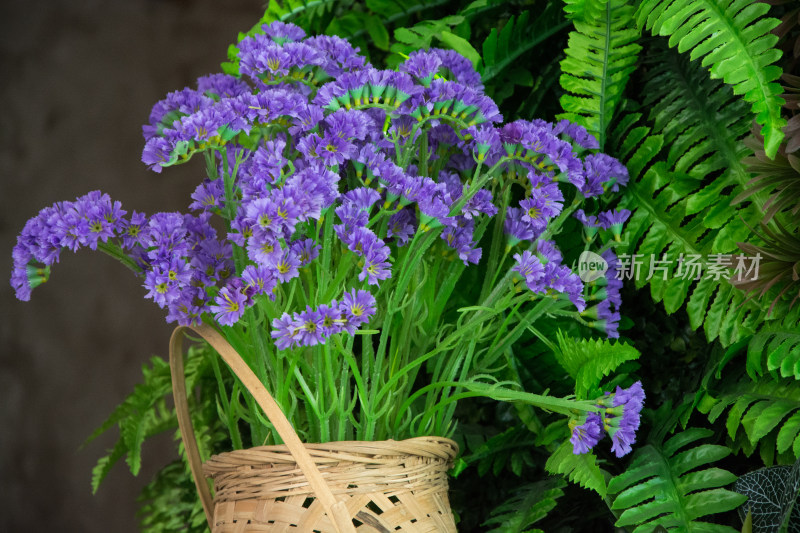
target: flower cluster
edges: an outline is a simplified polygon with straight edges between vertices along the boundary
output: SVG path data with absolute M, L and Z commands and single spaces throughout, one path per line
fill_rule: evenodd
M 239 44 L 240 77 L 215 74 L 199 78 L 196 88 L 177 90 L 155 105 L 143 130 L 145 141 L 142 160 L 155 172 L 203 153 L 210 174 L 191 195 L 190 213 L 128 214 L 100 191 L 44 209 L 25 226 L 15 248 L 12 284 L 19 298 L 27 300 L 32 289 L 45 280 L 62 249 L 99 248 L 123 261 L 140 275 L 148 297 L 167 311 L 167 320 L 189 325 L 212 319 L 222 326 L 234 325 L 262 298 L 275 302 L 283 316 L 271 316 L 276 347 L 314 346 L 337 332 L 352 332 L 377 312 L 371 292 L 393 278 L 393 264 L 403 248 L 423 234 L 434 232 L 439 239 L 436 257 L 476 264 L 483 255 L 477 232 L 490 217 L 502 216 L 509 250 L 518 247 L 514 265 L 498 264 L 519 274 L 531 292 L 567 300 L 582 313 L 588 299 L 599 299 L 565 263 L 551 235 L 583 199 L 614 191 L 627 182 L 627 171 L 618 161 L 602 153 L 581 154 L 599 147 L 585 129 L 566 121 L 520 120 L 505 124 L 493 100 L 484 94 L 480 77 L 469 61 L 452 51 L 435 49 L 415 51 L 396 71 L 374 68 L 344 39 L 326 36 L 307 37 L 298 26 L 275 22 Z M 335 300 L 324 302 L 293 298 L 295 283 L 313 283 L 313 271 L 342 268 Z M 609 305 L 619 308 L 619 290 L 609 280 L 604 289 L 609 310 L 597 310 L 597 323 L 614 324 Z M 628 213 L 608 212 L 591 223 L 618 233 Z M 501 200 L 498 176 L 506 176 L 505 185 L 518 184 L 520 192 Z M 223 218 L 226 234 L 218 235 L 211 217 Z M 295 299 L 307 310 L 290 312 Z
M 622 281 L 618 276 L 618 259 L 613 250 L 609 249 L 601 254 L 607 265 L 607 269 L 604 276 L 590 282 L 588 288 L 589 294 L 587 298 L 591 301 L 598 301 L 598 303 L 582 312 L 581 316 L 589 320 L 588 325 L 606 334 L 610 338 L 619 338 L 618 328 L 621 317 L 619 311 L 622 302 L 620 292 Z
M 284 349 L 294 346 L 312 346 L 318 344 L 324 344 L 325 338 L 331 335 L 345 331 L 352 334 L 374 314 L 376 302 L 374 296 L 366 290 L 353 291 L 344 294 L 340 302 L 334 301 L 329 304 L 320 305 L 315 311 L 309 306 L 306 310 L 292 315 L 285 313 L 279 318 L 273 319 L 273 328 L 271 335 L 275 340 L 277 349 Z
M 631 445 L 635 442 L 636 432 L 640 424 L 640 414 L 645 397 L 641 382 L 637 381 L 627 389 L 616 388 L 615 394 L 606 393 L 605 397 L 598 400 L 599 413 L 593 412 L 588 414 L 581 420 L 570 422 L 572 433 L 570 440 L 575 454 L 581 454 L 588 453 L 607 433 L 612 439 L 612 450 L 618 457 L 622 457 L 631 451 Z

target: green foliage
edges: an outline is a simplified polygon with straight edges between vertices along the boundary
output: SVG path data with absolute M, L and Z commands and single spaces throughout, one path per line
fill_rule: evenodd
M 470 35 L 462 31 L 462 35 L 459 35 L 459 27 L 465 20 L 463 16 L 453 15 L 441 19 L 421 21 L 412 27 L 395 29 L 394 36 L 397 42 L 390 47 L 391 51 L 401 56 L 406 56 L 414 50 L 429 48 L 434 45 L 447 48 L 451 48 L 470 60 L 476 67 L 480 60 L 480 55 L 467 39 Z
M 600 150 L 604 150 L 608 128 L 622 99 L 623 92 L 630 76 L 635 69 L 638 55 L 642 47 L 636 42 L 640 34 L 633 22 L 634 6 L 625 0 L 568 0 L 565 10 L 572 15 L 575 30 L 570 33 L 566 57 L 561 63 L 562 75 L 559 82 L 566 92 L 561 98 L 561 105 L 565 113 L 559 116 L 582 125 L 598 139 Z
M 781 22 L 776 19 L 763 17 L 769 9 L 769 4 L 747 0 L 642 0 L 637 12 L 637 22 L 640 27 L 645 27 L 654 34 L 669 37 L 669 45 L 682 53 L 689 52 L 692 60 L 702 58 L 702 67 L 708 67 L 712 78 L 720 78 L 733 87 L 735 93 L 751 104 L 757 122 L 763 126 L 761 132 L 765 140 L 765 152 L 773 158 L 784 136 L 781 130 L 786 123 L 779 112 L 784 100 L 778 96 L 783 90 L 775 81 L 781 76 L 781 69 L 773 64 L 781 55 L 774 47 L 779 37 L 768 33 Z
M 770 533 L 776 531 L 800 532 L 800 506 L 797 502 L 800 498 L 800 460 L 792 466 L 782 465 L 760 469 L 741 476 L 734 485 L 734 490 L 748 497 L 748 501 L 738 509 L 740 517 L 749 516 L 752 524 L 751 529 L 754 533 Z
M 622 511 L 616 523 L 618 527 L 634 527 L 633 532 L 649 532 L 659 525 L 671 531 L 736 531 L 731 528 L 697 520 L 709 515 L 730 511 L 745 501 L 746 497 L 723 488 L 737 479 L 735 475 L 723 469 L 711 465 L 729 455 L 730 451 L 727 447 L 713 444 L 696 444 L 702 439 L 710 437 L 714 432 L 706 429 L 692 428 L 672 437 L 662 444 L 651 443 L 636 449 L 632 462 L 625 472 L 613 478 L 608 485 L 609 493 L 615 495 L 611 509 Z
M 118 425 L 121 437 L 109 454 L 99 460 L 92 473 L 92 491 L 96 492 L 100 484 L 117 461 L 127 454 L 127 462 L 132 473 L 137 476 L 141 465 L 141 447 L 146 438 L 175 427 L 177 423 L 173 413 L 166 407 L 165 396 L 171 392 L 171 382 L 169 364 L 159 357 L 152 357 L 149 365 L 143 365 L 142 370 L 144 382 L 136 386 L 134 390 L 112 413 L 109 417 L 87 440 L 87 444 L 112 427 Z
M 102 482 L 115 464 L 125 455 L 132 475 L 137 475 L 141 466 L 141 448 L 146 439 L 165 431 L 177 428 L 177 419 L 173 408 L 167 407 L 166 400 L 172 393 L 170 368 L 168 362 L 161 358 L 154 356 L 149 363 L 142 366 L 143 382 L 135 387 L 133 392 L 118 406 L 101 426 L 87 439 L 85 445 L 115 426 L 119 427 L 120 437 L 113 448 L 109 450 L 107 455 L 99 459 L 92 472 L 92 489 L 95 493 Z M 204 356 L 206 347 L 191 347 L 188 352 L 186 365 L 187 383 L 187 390 L 192 390 L 199 380 L 208 370 L 208 359 Z
M 703 326 L 709 341 L 718 337 L 726 346 L 752 333 L 766 317 L 765 311 L 727 281 L 727 274 L 713 276 L 705 269 L 700 271 L 701 280 L 689 261 L 694 257 L 697 264 L 712 263 L 717 255 L 738 252 L 736 243 L 751 234 L 745 221 L 754 222 L 759 215 L 752 205 L 732 207 L 727 190 L 740 190 L 750 177 L 739 159 L 748 153 L 741 140 L 748 131 L 749 120 L 743 106 L 721 82 L 708 79 L 703 71 L 671 51 L 654 54 L 645 89 L 656 136 L 642 126 L 633 128 L 621 144 L 619 151 L 625 153 L 640 137 L 660 145 L 669 149 L 641 174 L 637 170 L 641 166 L 631 156 L 628 161 L 631 180 L 621 205 L 632 210 L 633 214 L 626 228 L 628 254 L 639 254 L 641 266 L 635 284 L 640 288 L 648 284 L 654 301 L 662 301 L 670 314 L 685 305 L 693 328 Z M 651 257 L 668 259 L 663 266 L 652 262 Z M 680 257 L 686 261 L 682 272 L 678 270 Z
M 573 445 L 566 439 L 553 453 L 548 459 L 545 465 L 545 469 L 552 474 L 562 474 L 574 483 L 594 491 L 604 498 L 608 490 L 606 484 L 607 472 L 599 466 L 596 456 L 591 453 L 577 455 L 573 453 Z
M 528 10 L 510 18 L 500 29 L 492 28 L 482 45 L 482 61 L 478 68 L 488 93 L 497 103 L 501 103 L 512 94 L 516 85 L 534 87 L 534 80 L 530 68 L 520 66 L 517 62 L 525 54 L 568 26 L 568 21 L 564 19 L 561 11 L 555 3 L 547 3 L 542 11 L 535 12 Z
M 752 337 L 747 348 L 747 371 L 753 380 L 764 375 L 764 361 L 768 372 L 779 371 L 781 377 L 787 378 L 792 377 L 796 380 L 800 380 L 800 330 L 796 316 L 790 315 L 781 320 L 769 323 L 760 329 L 758 333 Z
M 770 463 L 775 451 L 780 454 L 790 451 L 796 458 L 800 456 L 800 388 L 793 379 L 776 381 L 766 378 L 753 382 L 747 378 L 726 380 L 711 388 L 701 400 L 699 406 L 700 411 L 707 414 L 710 422 L 715 422 L 727 410 L 725 425 L 729 438 L 735 441 L 741 427 L 744 431 L 744 436 L 752 447 L 762 443 L 762 456 Z
M 469 466 L 476 466 L 479 476 L 483 476 L 490 472 L 496 477 L 508 467 L 516 476 L 522 475 L 522 471 L 525 466 L 531 466 L 535 464 L 531 451 L 535 443 L 535 436 L 522 426 L 512 426 L 503 432 L 486 439 L 485 428 L 474 428 L 477 432 L 469 433 L 462 432 L 470 451 L 456 460 L 452 474 L 456 476 Z
M 634 347 L 624 343 L 598 339 L 593 340 L 585 339 L 578 340 L 565 336 L 559 331 L 557 335 L 558 349 L 555 353 L 557 360 L 575 382 L 575 395 L 581 399 L 594 399 L 600 395 L 599 386 L 601 381 L 624 362 L 637 359 L 640 354 Z
M 493 511 L 490 517 L 483 525 L 491 528 L 487 533 L 508 533 L 533 532 L 530 527 L 543 518 L 557 505 L 556 500 L 562 496 L 565 482 L 557 477 L 518 487 L 507 501 Z
M 182 462 L 176 461 L 168 465 L 157 474 L 154 480 L 144 487 L 138 500 L 141 506 L 137 514 L 139 518 L 141 531 L 148 533 L 171 533 L 177 531 L 185 531 L 191 533 L 203 533 L 209 530 L 203 508 L 198 497 L 194 483 Z

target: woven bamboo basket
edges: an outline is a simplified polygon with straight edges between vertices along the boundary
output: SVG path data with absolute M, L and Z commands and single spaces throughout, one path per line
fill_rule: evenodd
M 319 444 L 303 444 L 273 398 L 239 355 L 222 336 L 209 326 L 203 325 L 196 327 L 178 327 L 173 333 L 170 345 L 170 356 L 173 390 L 180 429 L 194 479 L 212 533 L 277 532 L 360 533 L 455 533 L 456 529 L 447 494 L 448 486 L 447 473 L 458 450 L 456 444 L 449 439 L 424 437 L 398 441 L 350 441 Z M 258 447 L 215 455 L 202 465 L 188 410 L 184 372 L 182 342 L 185 331 L 195 332 L 213 346 L 255 398 L 285 444 Z M 213 478 L 215 491 L 213 498 L 205 477 Z

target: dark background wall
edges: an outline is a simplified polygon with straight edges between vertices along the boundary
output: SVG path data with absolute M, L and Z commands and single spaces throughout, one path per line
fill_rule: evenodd
M 17 302 L 9 285 L 12 246 L 25 221 L 46 206 L 100 189 L 123 203 L 123 209 L 148 212 L 186 210 L 191 192 L 202 177 L 200 162 L 154 174 L 140 162 L 143 143 L 140 132 L 152 105 L 168 92 L 192 84 L 198 76 L 217 71 L 238 31 L 251 28 L 263 11 L 264 0 L 143 0 L 101 1 L 51 0 L 39 2 L 5 0 L 0 7 L 0 279 L 0 507 L 0 532 L 136 532 L 135 498 L 154 472 L 178 455 L 170 434 L 145 447 L 143 472 L 135 479 L 123 463 L 117 466 L 95 497 L 90 494 L 91 468 L 114 440 L 106 437 L 79 451 L 79 446 L 141 378 L 140 367 L 154 354 L 165 355 L 170 330 L 160 309 L 145 299 L 139 280 L 111 259 L 95 251 L 64 252 L 48 283 L 35 290 L 31 302 Z

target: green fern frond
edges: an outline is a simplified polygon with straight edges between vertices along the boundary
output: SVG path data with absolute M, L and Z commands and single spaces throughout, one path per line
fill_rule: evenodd
M 127 450 L 124 442 L 120 439 L 111 450 L 108 451 L 108 454 L 100 458 L 92 470 L 91 486 L 93 494 L 97 492 L 99 486 L 107 476 L 111 469 L 125 454 Z
M 777 19 L 763 17 L 769 9 L 769 4 L 748 0 L 644 0 L 639 6 L 636 17 L 638 26 L 645 27 L 655 35 L 669 36 L 669 45 L 682 53 L 689 51 L 691 60 L 702 58 L 702 67 L 709 67 L 711 78 L 720 78 L 733 88 L 733 92 L 752 104 L 752 111 L 762 128 L 761 133 L 765 140 L 765 151 L 769 157 L 774 157 L 784 136 L 782 129 L 786 122 L 781 116 L 781 107 L 785 101 L 779 96 L 783 90 L 776 81 L 781 75 L 781 69 L 774 64 L 782 54 L 774 47 L 779 38 L 769 32 L 781 22 Z
M 141 465 L 141 451 L 144 441 L 148 438 L 175 427 L 177 420 L 173 412 L 166 408 L 163 396 L 154 405 L 144 403 L 143 398 L 139 398 L 139 402 L 135 410 L 127 417 L 120 421 L 120 434 L 127 450 L 126 460 L 133 475 L 138 475 Z
M 137 513 L 140 529 L 144 533 L 171 533 L 177 531 L 192 533 L 203 533 L 209 531 L 202 505 L 198 497 L 191 475 L 187 474 L 181 462 L 175 461 L 159 471 L 154 480 L 144 487 L 138 499 L 141 505 Z
M 458 474 L 472 464 L 477 465 L 478 475 L 482 477 L 490 471 L 496 476 L 508 467 L 515 475 L 520 476 L 525 465 L 532 466 L 534 462 L 531 451 L 535 445 L 536 436 L 529 431 L 523 426 L 512 426 L 511 428 L 480 443 L 475 442 L 475 439 L 484 434 L 472 435 L 472 442 L 468 442 L 470 446 L 470 452 L 457 460 L 455 469 Z
M 528 532 L 531 526 L 546 516 L 557 504 L 556 500 L 564 494 L 562 490 L 566 484 L 563 480 L 556 478 L 552 478 L 519 487 L 513 490 L 513 496 L 500 506 L 493 510 L 489 518 L 482 525 L 486 527 L 493 527 L 487 533 L 513 533 Z
M 177 420 L 173 409 L 167 407 L 165 398 L 172 394 L 171 376 L 169 364 L 161 357 L 152 357 L 150 363 L 142 366 L 143 382 L 135 386 L 134 391 L 117 407 L 103 424 L 87 439 L 86 444 L 115 426 L 119 427 L 120 437 L 108 454 L 100 459 L 93 470 L 92 481 L 92 488 L 95 493 L 112 467 L 124 456 L 132 474 L 137 475 L 141 467 L 141 451 L 143 443 L 150 437 L 177 427 Z M 208 357 L 204 357 L 208 349 L 205 345 L 191 346 L 187 355 L 186 369 L 188 390 L 193 390 L 199 379 L 208 372 Z
M 750 177 L 740 160 L 747 150 L 741 142 L 750 127 L 744 106 L 719 80 L 711 80 L 695 65 L 671 50 L 655 55 L 645 87 L 656 137 L 637 126 L 624 138 L 618 151 L 625 155 L 640 137 L 647 137 L 646 142 L 657 137 L 669 148 L 664 157 L 641 173 L 639 161 L 628 161 L 631 180 L 620 205 L 634 211 L 626 229 L 629 255 L 638 254 L 639 269 L 635 284 L 640 288 L 649 284 L 654 301 L 663 301 L 667 312 L 672 313 L 685 305 L 693 328 L 703 326 L 709 341 L 719 337 L 725 346 L 753 333 L 766 318 L 764 309 L 730 285 L 727 271 L 719 275 L 711 274 L 703 265 L 716 260 L 736 268 L 735 257 L 723 259 L 720 254 L 738 254 L 737 242 L 746 239 L 751 233 L 744 221 L 753 224 L 760 216 L 752 204 L 732 207 L 727 190 L 739 191 Z M 697 262 L 695 268 L 688 262 L 693 259 Z M 680 258 L 687 262 L 679 267 Z
M 581 399 L 592 399 L 600 394 L 598 388 L 602 379 L 625 362 L 637 359 L 640 354 L 634 347 L 622 342 L 612 342 L 598 339 L 592 340 L 586 339 L 576 340 L 557 331 L 557 340 L 559 349 L 555 354 L 556 358 L 561 365 L 575 381 L 575 395 Z
M 729 437 L 735 441 L 740 427 L 744 429 L 744 434 L 752 447 L 754 447 L 761 441 L 771 435 L 775 438 L 775 449 L 779 455 L 791 450 L 795 457 L 800 457 L 800 393 L 794 379 L 777 381 L 766 378 L 754 382 L 747 378 L 736 381 L 727 381 L 707 392 L 697 408 L 706 415 L 713 424 L 727 409 L 726 428 Z
M 573 445 L 566 439 L 553 453 L 548 459 L 545 465 L 545 470 L 552 474 L 560 474 L 565 476 L 574 483 L 597 492 L 601 497 L 605 498 L 607 491 L 606 481 L 608 473 L 598 465 L 597 457 L 591 453 L 577 455 L 573 453 Z
M 554 3 L 548 3 L 543 10 L 532 15 L 531 11 L 525 11 L 517 17 L 512 16 L 505 24 L 501 30 L 493 28 L 483 43 L 482 47 L 483 55 L 480 70 L 484 84 L 495 78 L 515 62 L 518 58 L 567 26 L 569 22 L 563 18 L 561 11 Z
M 626 0 L 581 0 L 579 10 L 575 1 L 568 1 L 565 9 L 573 18 L 575 29 L 570 35 L 566 52 L 567 57 L 561 63 L 562 74 L 560 78 L 561 85 L 567 93 L 559 99 L 564 112 L 559 118 L 565 118 L 582 125 L 598 139 L 600 150 L 604 150 L 608 128 L 621 101 L 623 91 L 631 74 L 635 69 L 641 46 L 636 42 L 640 35 L 633 21 L 634 7 Z
M 791 377 L 800 381 L 800 320 L 795 314 L 791 314 L 780 321 L 767 324 L 750 340 L 747 350 L 747 372 L 754 380 L 764 374 L 764 366 L 762 362 L 766 362 L 766 372 L 779 371 L 781 376 L 786 378 Z
M 662 444 L 648 444 L 636 450 L 633 461 L 627 470 L 609 482 L 608 488 L 609 494 L 616 494 L 611 509 L 622 511 L 616 523 L 618 527 L 635 526 L 634 533 L 649 532 L 660 526 L 670 531 L 724 531 L 736 532 L 733 528 L 712 524 L 697 520 L 709 515 L 733 510 L 746 501 L 746 496 L 721 488 L 736 481 L 736 476 L 728 471 L 709 465 L 730 455 L 728 447 L 710 444 L 695 443 L 714 434 L 710 429 L 691 428 L 672 437 Z

